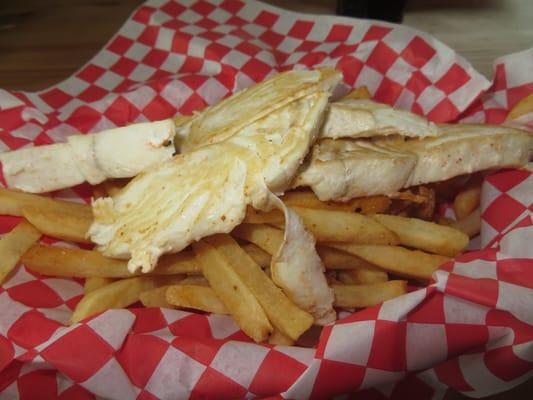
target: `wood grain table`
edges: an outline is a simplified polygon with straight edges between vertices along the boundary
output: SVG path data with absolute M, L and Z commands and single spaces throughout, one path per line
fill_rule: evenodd
M 41 90 L 66 78 L 88 61 L 109 39 L 142 1 L 137 0 L 1 0 L 0 5 L 0 88 L 15 90 L 32 91 Z M 458 51 L 489 79 L 492 75 L 492 62 L 497 57 L 533 46 L 533 0 L 409 0 L 406 7 L 404 23 L 429 32 Z M 267 0 L 266 2 L 297 11 L 322 14 L 335 14 L 335 0 Z M 511 391 L 488 398 L 493 400 L 512 399 L 530 399 L 533 392 L 533 379 Z M 450 391 L 445 395 L 445 400 L 464 399 L 462 395 Z

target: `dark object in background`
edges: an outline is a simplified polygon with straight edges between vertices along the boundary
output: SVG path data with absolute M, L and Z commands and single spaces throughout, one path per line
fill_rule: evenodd
M 403 12 L 406 0 L 337 0 L 337 7 L 336 11 L 337 15 L 362 18 L 367 18 L 393 22 L 402 22 L 403 16 Z

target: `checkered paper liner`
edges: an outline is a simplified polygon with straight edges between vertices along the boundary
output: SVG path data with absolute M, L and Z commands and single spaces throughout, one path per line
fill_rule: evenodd
M 82 281 L 37 276 L 22 266 L 0 290 L 0 398 L 150 399 L 163 398 L 328 398 L 336 394 L 356 393 L 357 398 L 438 398 L 449 387 L 476 398 L 511 388 L 533 376 L 533 233 L 533 175 L 527 170 L 509 170 L 490 175 L 482 185 L 482 250 L 468 252 L 438 269 L 431 285 L 383 304 L 350 314 L 323 330 L 316 348 L 273 346 L 252 343 L 228 316 L 194 314 L 178 310 L 133 308 L 125 310 L 111 310 L 76 325 L 65 326 L 82 292 Z M 494 83 L 489 83 L 463 59 L 431 36 L 406 27 L 373 21 L 292 13 L 252 1 L 149 1 L 135 11 L 122 28 L 92 60 L 66 81 L 38 93 L 0 91 L 0 150 L 63 141 L 68 134 L 93 132 L 134 122 L 161 119 L 202 108 L 277 71 L 331 64 L 344 72 L 344 84 L 339 94 L 359 85 L 367 85 L 375 99 L 423 114 L 436 121 L 502 122 L 510 108 L 533 90 L 533 49 L 496 60 Z M 79 201 L 90 197 L 91 189 L 85 185 L 53 194 Z M 8 232 L 20 221 L 16 217 L 0 217 L 0 233 Z M 73 245 L 44 238 L 45 243 L 61 246 Z

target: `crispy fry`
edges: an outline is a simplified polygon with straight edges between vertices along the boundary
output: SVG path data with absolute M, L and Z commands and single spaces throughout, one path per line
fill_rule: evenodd
M 295 342 L 290 338 L 282 333 L 277 329 L 274 329 L 269 339 L 269 344 L 273 345 L 277 345 L 292 346 Z
M 435 189 L 424 186 L 420 186 L 418 189 L 420 195 L 424 197 L 425 199 L 421 206 L 417 210 L 415 215 L 419 218 L 426 220 L 431 220 L 435 214 L 436 204 L 436 193 Z
M 48 197 L 0 188 L 0 215 L 23 216 L 22 208 L 27 207 L 35 207 L 45 209 L 52 209 L 58 212 L 69 213 L 75 215 L 92 215 L 92 211 L 90 206 L 73 202 L 52 199 Z
M 458 193 L 455 198 L 453 206 L 455 214 L 457 220 L 461 220 L 469 215 L 480 206 L 481 188 L 480 186 L 473 186 L 475 187 L 470 187 Z
M 87 239 L 86 234 L 93 220 L 92 216 L 64 213 L 58 211 L 51 208 L 41 208 L 26 206 L 22 208 L 22 212 L 25 218 L 44 234 L 54 238 L 83 243 L 92 243 Z
M 283 240 L 283 231 L 267 225 L 261 224 L 242 224 L 238 226 L 231 232 L 232 236 L 251 242 L 271 255 L 275 255 L 279 249 Z
M 329 286 L 340 283 L 338 279 L 337 278 L 337 271 L 335 270 L 326 270 L 325 273 L 326 280 Z
M 116 281 L 112 278 L 94 277 L 92 278 L 86 278 L 84 284 L 84 293 L 86 294 Z
M 355 213 L 313 209 L 309 209 L 298 207 L 291 208 L 301 217 L 307 229 L 311 232 L 318 242 L 346 242 L 362 244 L 385 244 L 390 245 L 399 243 L 398 236 L 386 228 L 381 224 L 370 217 Z
M 177 282 L 183 278 L 180 276 L 170 276 L 166 277 L 150 276 L 144 276 L 119 280 L 115 282 L 95 290 L 85 295 L 76 306 L 71 318 L 71 323 L 76 323 L 95 314 L 114 308 L 124 308 L 138 301 L 141 293 L 159 286 L 168 285 Z
M 433 272 L 441 265 L 450 259 L 444 256 L 425 253 L 421 251 L 409 250 L 399 246 L 367 245 L 339 244 L 332 244 L 332 247 L 348 252 L 362 258 L 371 263 L 376 265 L 385 270 L 401 276 L 412 278 L 425 280 L 430 279 Z
M 37 229 L 27 222 L 23 221 L 17 225 L 14 229 L 2 237 L 0 241 L 0 284 L 2 284 L 11 271 L 14 269 L 23 255 L 34 243 L 38 241 L 42 234 Z
M 256 245 L 252 243 L 249 243 L 241 245 L 242 249 L 246 251 L 249 256 L 262 268 L 266 268 L 270 267 L 271 259 L 271 255 Z
M 335 301 L 334 305 L 338 307 L 349 308 L 359 308 L 372 306 L 393 298 L 397 297 L 407 292 L 407 282 L 402 280 L 394 280 L 386 282 L 362 285 L 333 285 L 333 288 L 335 296 Z
M 218 314 L 229 314 L 228 310 L 212 288 L 203 286 L 193 285 L 186 285 L 181 284 L 177 285 L 169 286 L 166 291 L 166 300 L 170 305 L 182 308 L 188 308 Z
M 104 278 L 125 278 L 134 276 L 127 270 L 127 261 L 105 257 L 101 253 L 94 251 L 50 246 L 36 245 L 26 252 L 21 260 L 29 269 L 42 274 L 52 276 L 87 278 L 99 277 Z M 191 251 L 183 251 L 176 254 L 163 256 L 160 260 L 158 265 L 150 274 L 159 275 L 171 275 L 183 273 L 200 273 L 200 268 Z
M 262 270 L 244 250 L 228 235 L 215 235 L 205 239 L 206 242 L 213 246 L 222 257 L 224 257 L 230 266 L 242 280 L 259 302 L 271 322 L 280 332 L 294 340 L 295 340 L 313 324 L 313 317 L 308 313 L 302 310 L 292 303 L 284 293 L 266 276 Z
M 509 121 L 519 118 L 524 115 L 533 112 L 533 94 L 530 95 L 521 99 L 512 109 L 507 116 L 506 120 Z
M 175 308 L 171 304 L 167 302 L 166 297 L 166 292 L 170 285 L 163 286 L 144 291 L 139 295 L 139 299 L 145 307 L 166 308 Z M 181 280 L 179 283 L 181 284 Z
M 200 264 L 204 275 L 216 294 L 234 318 L 243 331 L 256 342 L 261 342 L 267 340 L 273 329 L 263 309 L 251 291 L 245 284 L 226 259 L 210 244 L 203 241 L 193 243 L 193 249 Z
M 284 224 L 284 216 L 282 212 L 276 209 L 269 212 L 264 212 L 253 209 L 251 206 L 248 206 L 246 212 L 245 220 L 242 222 L 252 224 Z
M 457 255 L 467 247 L 470 239 L 460 230 L 419 219 L 388 215 L 379 214 L 372 217 L 398 235 L 401 244 L 410 247 L 427 251 L 433 253 L 452 257 Z
M 481 212 L 479 207 L 471 213 L 471 214 L 459 221 L 454 222 L 451 226 L 456 229 L 460 230 L 470 237 L 473 237 L 480 233 L 481 225 Z
M 327 269 L 377 269 L 377 267 L 358 257 L 352 254 L 323 245 L 316 246 L 317 252 L 322 260 L 323 263 Z
M 368 284 L 375 283 L 384 282 L 388 280 L 388 276 L 386 272 L 381 270 L 373 269 L 354 269 L 350 270 L 343 270 L 337 271 L 337 277 L 339 281 L 345 284 Z
M 292 191 L 285 194 L 282 199 L 287 206 L 329 210 L 336 211 L 345 211 L 358 212 L 364 214 L 372 214 L 385 212 L 391 204 L 390 198 L 386 196 L 374 196 L 355 198 L 348 201 L 349 202 L 320 201 L 316 195 L 311 191 Z
M 209 283 L 204 276 L 188 276 L 178 283 L 180 284 L 185 285 L 205 286 L 209 286 Z
M 342 98 L 343 100 L 346 99 L 371 99 L 372 97 L 367 87 L 366 86 L 362 86 L 353 90 Z

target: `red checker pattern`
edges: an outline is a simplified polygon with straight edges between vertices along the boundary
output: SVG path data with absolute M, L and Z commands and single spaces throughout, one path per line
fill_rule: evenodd
M 47 361 L 75 382 L 81 382 L 87 379 L 93 375 L 108 362 L 115 350 L 95 332 L 89 327 L 85 325 L 80 325 L 75 328 L 51 344 L 41 352 L 41 356 Z
M 292 358 L 275 350 L 271 350 L 266 356 L 258 370 L 254 379 L 249 387 L 249 391 L 259 396 L 267 396 L 273 393 L 283 393 L 291 386 L 306 369 L 304 365 Z M 274 383 L 271 378 L 273 376 L 279 376 Z
M 59 132 L 90 132 L 102 122 L 123 126 L 144 119 L 155 120 L 192 112 L 208 105 L 215 97 L 202 97 L 215 83 L 222 97 L 236 90 L 239 75 L 257 82 L 273 72 L 322 64 L 334 66 L 343 72 L 344 84 L 349 89 L 360 83 L 363 71 L 374 78 L 368 84 L 375 99 L 391 104 L 412 96 L 412 104 L 401 104 L 415 113 L 431 108 L 427 118 L 436 121 L 502 122 L 513 105 L 533 91 L 533 80 L 526 74 L 533 59 L 531 50 L 499 59 L 492 87 L 463 60 L 427 34 L 404 30 L 409 28 L 371 21 L 324 18 L 293 13 L 281 16 L 278 10 L 259 3 L 236 0 L 194 0 L 185 5 L 177 0 L 149 1 L 132 14 L 133 23 L 120 29 L 107 46 L 76 74 L 75 78 L 40 93 L 1 92 L 0 97 L 0 146 L 13 150 L 30 142 L 12 133 L 30 123 L 39 127 L 34 144 L 50 144 Z M 326 348 L 333 346 L 332 325 L 324 328 L 312 360 L 292 358 L 271 348 L 246 389 L 229 378 L 231 363 L 217 371 L 209 367 L 227 340 L 251 342 L 240 330 L 221 340 L 213 339 L 213 333 L 225 331 L 210 326 L 205 315 L 192 314 L 177 321 L 168 321 L 160 310 L 132 309 L 136 320 L 120 344 L 115 336 L 122 326 L 108 327 L 97 333 L 85 324 L 68 328 L 45 316 L 64 310 L 61 289 L 49 287 L 37 277 L 13 287 L 0 288 L 0 326 L 8 336 L 0 336 L 0 387 L 4 389 L 16 381 L 20 398 L 92 398 L 101 381 L 100 370 L 112 357 L 120 363 L 140 400 L 162 397 L 144 389 L 171 345 L 208 368 L 197 378 L 183 374 L 184 385 L 190 389 L 192 398 L 242 398 L 250 394 L 280 399 L 280 393 L 297 388 L 296 381 L 306 381 L 312 398 L 329 398 L 336 394 L 357 391 L 369 367 L 382 372 L 386 380 L 406 370 L 405 323 L 438 324 L 444 326 L 447 354 L 453 357 L 477 351 L 485 355 L 478 360 L 494 375 L 508 381 L 525 374 L 532 364 L 515 356 L 510 346 L 486 351 L 489 329 L 501 328 L 513 335 L 515 345 L 533 341 L 532 326 L 507 312 L 496 310 L 499 279 L 531 290 L 530 260 L 506 254 L 506 260 L 496 260 L 497 248 L 488 248 L 460 256 L 460 263 L 497 263 L 497 279 L 474 279 L 454 274 L 454 261 L 445 266 L 447 282 L 437 282 L 400 322 L 380 320 L 380 305 L 359 311 L 335 324 L 348 324 L 371 320 L 375 327 L 369 337 L 353 337 L 342 346 L 356 345 L 370 350 L 366 365 L 322 359 Z M 485 211 L 482 221 L 501 233 L 515 223 L 532 230 L 530 221 L 515 221 L 530 205 L 513 198 L 513 190 L 530 176 L 530 171 L 505 171 L 486 178 L 501 194 Z M 487 306 L 486 325 L 446 324 L 443 311 L 444 297 L 451 295 Z M 457 357 L 430 368 L 441 384 L 475 394 L 481 388 L 468 386 Z M 392 388 L 389 398 L 431 399 L 436 391 L 412 373 Z M 162 95 L 172 80 L 187 86 L 192 92 L 175 105 L 173 96 Z M 399 58 L 414 68 L 404 86 L 390 69 Z M 441 91 L 443 99 L 429 107 L 420 96 L 428 87 Z M 60 372 L 88 388 L 75 384 L 59 394 L 56 376 Z M 347 398 L 385 398 L 385 394 L 373 389 Z M 19 219 L 1 217 L 0 232 L 9 231 Z M 400 299 L 387 303 L 387 315 L 404 307 Z M 75 195 L 88 198 L 91 194 L 86 187 L 74 189 Z M 53 343 L 47 342 L 58 329 L 69 329 Z M 42 370 L 38 364 L 43 358 L 52 369 Z M 171 19 L 162 23 L 155 15 L 168 15 Z M 80 298 L 68 300 L 67 306 L 73 307 Z M 44 119 L 27 118 L 28 111 Z M 41 312 L 33 308 L 59 308 Z M 308 362 L 319 370 L 305 369 Z M 33 309 L 20 309 L 21 303 Z M 468 84 L 471 90 L 461 90 Z
M 527 210 L 527 207 L 520 202 L 510 196 L 506 193 L 502 193 L 499 197 L 488 206 L 483 213 L 482 217 L 485 222 L 489 224 L 498 231 L 501 232 Z

